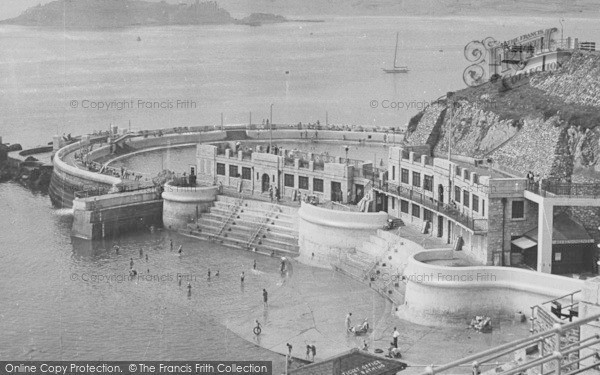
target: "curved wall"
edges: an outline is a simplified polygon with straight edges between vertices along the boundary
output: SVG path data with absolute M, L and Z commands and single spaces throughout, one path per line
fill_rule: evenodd
M 376 234 L 378 229 L 386 223 L 388 216 L 386 212 L 370 213 L 352 212 L 332 210 L 323 208 L 302 202 L 301 207 L 298 212 L 299 218 L 298 222 L 300 255 L 297 259 L 301 262 L 323 268 L 331 268 L 331 264 L 337 262 L 344 254 L 352 252 L 372 235 Z
M 86 189 L 96 189 L 109 190 L 113 185 L 121 182 L 121 179 L 110 176 L 88 171 L 69 165 L 62 160 L 67 154 L 74 152 L 86 145 L 85 141 L 80 141 L 64 147 L 57 151 L 53 159 L 54 166 L 49 189 L 50 197 L 54 205 L 60 207 L 72 207 L 75 192 Z M 227 135 L 224 131 L 208 131 L 203 133 L 193 133 L 173 134 L 165 135 L 161 137 L 149 137 L 145 138 L 142 136 L 132 138 L 126 143 L 137 148 L 164 147 L 186 143 L 209 142 L 225 139 Z M 93 160 L 110 154 L 110 146 L 106 145 L 90 152 L 90 159 Z
M 218 192 L 218 186 L 196 187 L 175 187 L 168 183 L 163 187 L 165 188 L 162 194 L 163 202 L 163 224 L 166 228 L 173 229 L 186 229 L 188 223 L 195 222 L 197 215 L 208 211 L 212 204 L 216 199 Z
M 88 171 L 69 165 L 62 160 L 66 155 L 77 150 L 83 146 L 82 142 L 77 142 L 66 146 L 57 151 L 53 158 L 53 172 L 49 189 L 49 195 L 54 205 L 61 207 L 72 207 L 74 195 L 75 192 L 86 189 L 97 189 L 108 190 L 114 185 L 122 181 L 118 178 Z
M 584 281 L 517 268 L 488 266 L 454 267 L 443 266 L 425 263 L 430 260 L 453 259 L 453 250 L 436 250 L 422 252 L 410 257 L 404 273 L 406 280 L 405 304 L 399 313 L 402 318 L 417 323 L 431 325 L 437 323 L 465 321 L 476 315 L 484 315 L 495 317 L 502 315 L 513 315 L 517 310 L 529 315 L 531 306 L 583 289 Z

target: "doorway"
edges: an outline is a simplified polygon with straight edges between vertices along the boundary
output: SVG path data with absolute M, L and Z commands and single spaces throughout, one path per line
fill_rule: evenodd
M 438 229 L 437 233 L 437 237 L 441 238 L 442 236 L 443 238 L 443 233 L 444 221 L 443 216 L 439 215 L 438 216 L 438 222 L 437 229 Z
M 338 202 L 340 202 L 342 199 L 341 183 L 332 181 L 331 184 L 331 201 Z
M 269 190 L 270 184 L 270 178 L 268 174 L 264 173 L 262 176 L 261 182 L 261 192 L 263 192 L 263 193 Z

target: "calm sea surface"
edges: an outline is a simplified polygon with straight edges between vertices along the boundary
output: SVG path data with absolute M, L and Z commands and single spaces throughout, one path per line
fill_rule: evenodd
M 559 24 L 557 19 L 525 19 L 337 18 L 324 23 L 301 24 L 291 23 L 253 28 L 228 26 L 140 28 L 101 32 L 61 31 L 9 26 L 0 26 L 0 135 L 3 141 L 31 146 L 47 143 L 55 133 L 79 134 L 107 128 L 112 124 L 136 129 L 219 124 L 222 112 L 226 123 L 248 123 L 251 111 L 255 124 L 268 117 L 271 102 L 275 123 L 324 122 L 327 111 L 329 123 L 402 127 L 421 105 L 463 85 L 462 72 L 467 65 L 461 50 L 468 41 L 493 36 L 500 40 Z M 122 249 L 118 255 L 111 251 L 114 242 L 81 242 L 70 239 L 71 212 L 52 208 L 48 196 L 33 193 L 16 184 L 8 183 L 0 185 L 0 359 L 112 359 L 232 359 L 247 358 L 273 360 L 281 367 L 280 357 L 242 341 L 227 329 L 228 321 L 260 304 L 260 289 L 268 287 L 276 294 L 280 284 L 276 259 L 260 259 L 266 273 L 250 275 L 244 291 L 239 287 L 238 274 L 252 266 L 252 254 L 199 242 L 163 232 L 128 235 L 115 240 Z M 567 21 L 565 34 L 591 40 L 600 33 L 600 25 L 594 20 Z M 103 275 L 126 275 L 132 257 L 139 272 L 165 276 L 162 281 L 93 280 Z M 411 66 L 410 74 L 386 75 L 380 69 L 392 65 L 395 33 L 400 32 L 399 62 Z M 172 277 L 178 273 L 194 274 L 194 293 L 190 300 Z M 159 154 L 127 162 L 133 169 L 165 163 Z M 331 274 L 315 272 L 315 277 L 334 292 L 344 278 L 331 279 Z M 189 250 L 181 259 L 168 251 L 169 239 Z M 384 100 L 408 103 L 400 110 L 380 108 Z M 351 149 L 350 158 L 368 157 L 378 151 Z M 220 279 L 206 282 L 207 269 L 220 270 Z M 175 159 L 180 156 L 193 161 L 193 149 L 170 155 Z M 102 102 L 114 102 L 112 109 L 88 108 Z M 140 246 L 149 257 L 148 262 L 138 257 Z M 158 108 L 148 108 L 143 102 L 158 102 Z M 130 106 L 117 109 L 118 102 Z M 372 109 L 373 99 L 380 105 Z

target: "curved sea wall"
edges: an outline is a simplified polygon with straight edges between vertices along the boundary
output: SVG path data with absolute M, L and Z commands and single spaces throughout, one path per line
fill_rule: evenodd
M 167 183 L 162 194 L 163 202 L 163 224 L 166 228 L 173 229 L 185 229 L 190 221 L 195 221 L 200 214 L 208 212 L 213 203 L 216 199 L 218 192 L 218 186 L 194 187 L 181 187 L 173 186 Z
M 65 156 L 88 145 L 82 141 L 64 147 L 57 151 L 53 159 L 54 167 L 49 189 L 50 196 L 54 205 L 60 207 L 72 207 L 75 192 L 83 190 L 108 190 L 115 184 L 122 182 L 119 178 L 92 172 L 69 165 L 63 161 Z M 201 133 L 170 134 L 159 137 L 148 137 L 140 136 L 129 139 L 124 143 L 133 148 L 140 150 L 159 147 L 168 147 L 181 144 L 218 141 L 225 139 L 228 134 L 224 131 L 209 131 Z M 91 151 L 88 156 L 90 161 L 110 155 L 110 146 L 106 145 Z
M 404 275 L 406 281 L 405 304 L 398 313 L 402 318 L 419 324 L 462 323 L 476 315 L 486 315 L 491 317 L 511 316 L 518 311 L 528 314 L 531 306 L 583 289 L 584 281 L 517 268 L 485 266 L 451 267 L 425 263 L 429 261 L 453 258 L 453 250 L 436 250 L 422 252 L 410 257 Z
M 388 216 L 386 212 L 371 213 L 340 211 L 323 208 L 302 202 L 301 208 L 298 212 L 299 218 L 298 222 L 300 255 L 297 260 L 304 263 L 323 268 L 331 268 L 331 264 L 336 262 L 345 254 L 354 252 L 359 246 L 373 235 L 386 223 Z
M 53 162 L 54 166 L 49 189 L 49 194 L 54 206 L 71 208 L 73 204 L 74 192 L 86 189 L 93 189 L 108 190 L 115 184 L 121 183 L 121 179 L 85 170 L 69 165 L 62 160 L 68 154 L 74 152 L 85 145 L 81 142 L 77 142 L 62 148 L 54 155 Z

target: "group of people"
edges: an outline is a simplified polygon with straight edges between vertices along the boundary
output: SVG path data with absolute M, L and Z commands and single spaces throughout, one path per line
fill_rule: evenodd
M 369 326 L 367 318 L 365 318 L 362 324 L 356 326 L 352 326 L 351 321 L 352 317 L 352 313 L 350 311 L 345 318 L 345 323 L 346 331 L 353 334 L 358 335 L 364 334 L 368 333 L 370 327 Z M 401 358 L 401 353 L 398 347 L 398 341 L 400 334 L 397 328 L 398 327 L 394 327 L 392 335 L 392 340 L 388 349 L 387 357 L 392 358 Z M 363 340 L 363 345 L 362 349 L 366 351 L 368 350 L 368 345 L 366 341 L 367 340 Z
M 272 203 L 275 198 L 276 203 L 277 202 L 279 202 L 280 198 L 280 194 L 278 186 L 270 185 L 269 190 L 269 196 Z

